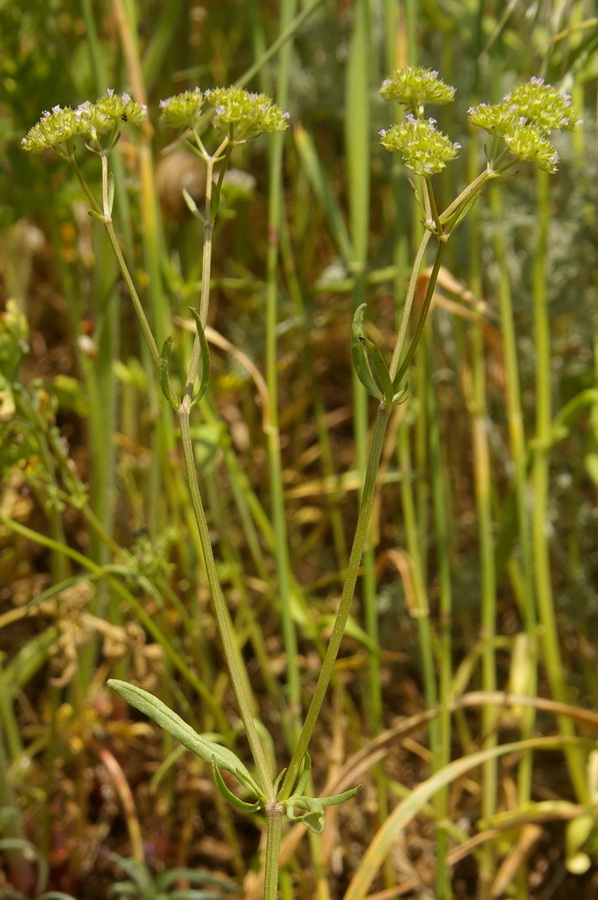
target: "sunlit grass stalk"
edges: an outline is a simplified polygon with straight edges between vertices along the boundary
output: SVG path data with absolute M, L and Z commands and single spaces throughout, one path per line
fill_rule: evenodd
M 492 487 L 493 479 L 487 429 L 489 416 L 486 395 L 485 341 L 482 321 L 478 319 L 471 329 L 470 340 L 470 385 L 467 389 L 472 437 L 476 518 L 477 522 L 481 587 L 480 624 L 480 636 L 483 646 L 481 662 L 481 678 L 482 690 L 492 693 L 496 688 L 496 661 L 495 646 L 496 624 L 496 583 L 492 504 Z M 470 230 L 471 263 L 470 286 L 476 296 L 481 296 L 480 259 L 480 220 L 479 209 L 477 205 L 470 212 L 469 226 Z M 489 819 L 495 814 L 497 798 L 497 758 L 489 757 L 483 767 L 483 776 L 481 806 L 483 818 Z M 494 874 L 493 845 L 489 841 L 480 854 L 480 880 L 478 897 L 486 897 Z M 493 747 L 497 743 L 495 711 L 490 707 L 482 709 L 481 722 L 484 746 Z M 472 139 L 468 159 L 468 181 L 474 180 L 478 166 L 478 143 Z
M 114 365 L 120 354 L 121 332 L 121 304 L 119 291 L 115 285 L 117 270 L 104 235 L 96 232 L 94 236 L 96 261 L 93 276 L 93 288 L 95 303 L 93 313 L 96 318 L 94 336 L 97 342 L 97 355 L 92 368 L 85 359 L 83 367 L 89 400 L 89 435 L 88 440 L 92 471 L 90 482 L 90 497 L 92 510 L 106 532 L 112 533 L 114 520 L 116 489 L 115 475 L 116 447 L 114 441 L 106 437 L 114 433 L 117 420 L 117 401 L 118 388 L 114 372 Z M 82 8 L 95 88 L 99 95 L 103 94 L 110 79 L 107 70 L 107 57 L 99 35 L 93 7 L 89 0 L 84 0 Z M 129 199 L 125 181 L 126 175 L 122 156 L 116 153 L 112 166 L 121 244 L 128 255 L 132 256 L 133 240 Z M 90 609 L 98 614 L 107 613 L 112 622 L 117 623 L 121 618 L 118 601 L 102 584 Z M 80 655 L 79 673 L 84 683 L 90 678 L 97 646 L 95 639 Z M 102 565 L 109 560 L 108 548 L 95 533 L 90 540 L 89 555 Z
M 296 724 L 301 715 L 300 676 L 298 664 L 297 637 L 292 615 L 291 588 L 292 579 L 285 511 L 279 421 L 278 348 L 277 334 L 279 311 L 279 243 L 283 212 L 283 134 L 275 134 L 269 144 L 268 227 L 266 309 L 266 375 L 270 404 L 270 420 L 268 424 L 267 437 L 271 513 L 275 538 L 275 554 L 277 577 L 278 607 L 286 659 L 287 694 L 289 717 L 287 728 L 290 734 L 296 735 Z M 276 101 L 281 108 L 285 108 L 288 95 L 292 44 L 290 40 L 281 49 L 279 61 Z M 280 31 L 284 31 L 292 22 L 297 6 L 296 0 L 283 0 L 280 6 Z
M 434 524 L 439 582 L 438 619 L 436 630 L 439 716 L 438 721 L 438 745 L 433 750 L 433 770 L 437 771 L 449 763 L 451 758 L 451 715 L 449 706 L 452 692 L 452 591 L 450 561 L 451 556 L 449 487 L 446 466 L 442 451 L 440 413 L 435 386 L 431 377 L 426 378 L 429 431 L 429 450 Z M 451 896 L 451 886 L 446 863 L 448 848 L 448 836 L 444 823 L 449 819 L 448 800 L 449 792 L 446 788 L 439 791 L 433 800 L 436 820 L 443 824 L 437 829 L 436 876 L 436 900 L 448 900 Z M 425 349 L 429 355 L 430 343 L 426 342 Z
M 550 195 L 548 174 L 539 170 L 536 174 L 538 235 L 533 272 L 534 341 L 536 352 L 535 398 L 536 402 L 536 424 L 532 450 L 531 484 L 533 492 L 532 531 L 535 582 L 539 621 L 542 627 L 541 636 L 543 658 L 552 692 L 556 700 L 566 704 L 569 695 L 561 658 L 551 578 L 548 532 L 550 518 L 549 489 L 551 439 L 551 350 L 546 271 L 548 234 L 550 218 Z M 581 802 L 587 802 L 587 788 L 583 760 L 575 747 L 567 743 L 565 749 L 571 780 L 576 794 Z M 559 717 L 559 726 L 563 736 L 570 736 L 574 730 L 569 718 Z
M 527 455 L 515 327 L 515 321 L 507 262 L 507 255 L 500 223 L 504 222 L 501 194 L 498 185 L 490 185 L 489 200 L 495 224 L 493 235 L 493 249 L 498 271 L 497 289 L 501 323 L 501 332 L 505 377 L 506 420 L 508 428 L 510 453 L 513 466 L 512 487 L 515 497 L 518 544 L 522 602 L 521 609 L 525 632 L 532 656 L 528 669 L 528 680 L 527 688 L 531 694 L 535 694 L 537 679 L 536 649 L 537 643 L 537 624 L 528 496 Z M 518 797 L 522 804 L 530 799 L 533 762 L 533 751 L 529 750 L 523 755 L 518 771 Z M 531 707 L 522 712 L 522 737 L 527 740 L 534 732 L 535 710 Z
M 179 500 L 181 476 L 169 463 L 175 451 L 176 434 L 169 409 L 162 399 L 154 377 L 155 354 L 147 334 L 139 350 L 147 377 L 147 401 L 155 424 L 152 433 L 153 449 L 148 476 L 147 523 L 152 533 L 161 533 L 167 525 L 183 527 L 184 511 Z M 147 276 L 147 301 L 153 334 L 159 348 L 172 330 L 172 304 L 166 301 L 162 264 L 165 252 L 157 190 L 152 144 L 153 129 L 147 120 L 140 132 L 137 148 L 137 162 L 139 179 L 140 233 L 143 263 Z M 139 40 L 138 4 L 124 0 L 111 0 L 128 80 L 135 100 L 146 105 L 148 100 Z M 117 196 L 119 231 L 128 206 L 124 206 L 119 192 Z M 111 166 L 122 167 L 123 162 L 120 154 L 112 154 Z M 131 244 L 124 231 L 126 257 L 132 261 Z M 148 358 L 148 347 L 153 360 Z
M 481 323 L 477 323 L 473 329 L 471 345 L 472 405 L 470 410 L 473 444 L 474 464 L 475 500 L 478 531 L 481 591 L 480 635 L 483 646 L 481 665 L 482 690 L 492 693 L 496 688 L 496 662 L 495 645 L 496 623 L 496 587 L 492 509 L 492 478 L 487 431 L 488 412 L 486 398 L 483 333 Z M 491 818 L 496 809 L 497 793 L 497 766 L 495 758 L 491 757 L 483 765 L 482 814 L 485 818 Z M 481 856 L 480 875 L 480 897 L 484 896 L 494 874 L 494 867 L 492 862 L 493 848 L 489 842 Z M 485 747 L 494 747 L 497 741 L 496 726 L 496 713 L 491 707 L 485 707 L 482 711 L 481 721 Z
M 369 97 L 372 83 L 372 70 L 370 4 L 365 0 L 358 0 L 354 9 L 354 17 L 345 82 L 345 140 L 347 165 L 350 232 L 353 255 L 352 263 L 355 273 L 353 308 L 359 307 L 367 297 L 365 276 L 369 247 L 370 181 L 371 174 L 370 127 L 371 117 Z M 352 396 L 356 468 L 362 481 L 366 470 L 368 445 L 369 399 L 353 370 L 352 375 Z M 373 549 L 366 545 L 362 563 L 361 583 L 364 621 L 367 634 L 375 644 L 379 644 L 376 592 L 375 563 Z M 377 654 L 370 653 L 368 660 L 367 718 L 374 734 L 381 728 L 382 704 L 380 685 L 380 660 Z M 380 815 L 384 815 L 385 792 L 379 789 Z

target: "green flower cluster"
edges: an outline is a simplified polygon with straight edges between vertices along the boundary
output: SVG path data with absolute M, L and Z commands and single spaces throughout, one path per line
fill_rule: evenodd
M 396 101 L 408 107 L 410 111 L 402 122 L 380 132 L 381 143 L 388 151 L 401 151 L 406 166 L 421 176 L 428 176 L 440 172 L 457 154 L 461 144 L 453 142 L 444 134 L 437 129 L 435 119 L 423 119 L 424 104 L 428 103 L 445 104 L 454 100 L 455 88 L 440 80 L 436 71 L 415 66 L 409 66 L 394 72 L 393 76 L 383 81 L 380 93 L 384 99 Z
M 492 134 L 503 138 L 510 152 L 520 159 L 534 161 L 541 169 L 551 172 L 556 172 L 559 159 L 556 150 L 547 137 L 553 130 L 573 130 L 580 122 L 569 96 L 561 93 L 551 85 L 544 84 L 543 79 L 535 77 L 508 94 L 498 103 L 493 105 L 481 104 L 468 110 L 468 115 L 471 122 Z
M 408 114 L 403 122 L 380 132 L 381 143 L 388 151 L 400 151 L 403 155 L 406 166 L 420 175 L 430 175 L 438 173 L 446 166 L 446 162 L 452 160 L 460 148 L 460 143 L 450 141 L 447 136 L 436 129 L 436 123 L 434 119 L 420 119 Z
M 396 101 L 408 107 L 417 116 L 423 115 L 423 108 L 426 103 L 444 104 L 454 101 L 455 88 L 444 83 L 438 76 L 438 72 L 433 70 L 415 66 L 410 66 L 395 71 L 393 75 L 383 81 L 380 93 L 385 100 Z
M 204 94 L 198 87 L 193 90 L 186 91 L 164 100 L 160 101 L 161 121 L 166 125 L 177 129 L 196 128 L 199 123 L 204 103 Z
M 76 108 L 54 106 L 51 111 L 46 111 L 38 122 L 29 131 L 21 142 L 23 149 L 33 155 L 37 155 L 49 148 L 53 148 L 60 152 L 59 147 L 70 142 L 73 138 L 80 136 L 89 141 L 97 142 L 100 135 L 117 130 L 124 121 L 138 126 L 147 118 L 147 107 L 132 100 L 128 94 L 117 95 L 113 90 L 108 90 L 106 94 L 94 103 L 87 101 Z
M 179 94 L 161 102 L 162 113 L 161 118 L 165 124 L 179 128 L 195 128 L 199 123 L 206 100 L 215 110 L 214 127 L 232 137 L 235 143 L 248 140 L 256 137 L 263 132 L 284 131 L 288 126 L 289 113 L 284 113 L 267 95 L 251 93 L 237 86 L 218 88 L 202 92 L 199 88 Z
M 217 88 L 206 92 L 206 96 L 211 105 L 215 108 L 216 114 L 214 122 L 215 127 L 228 133 L 233 126 L 236 140 L 246 140 L 257 136 L 264 131 L 269 133 L 283 131 L 288 127 L 289 114 L 282 111 L 267 95 L 251 93 L 241 88 L 233 86 L 226 88 Z

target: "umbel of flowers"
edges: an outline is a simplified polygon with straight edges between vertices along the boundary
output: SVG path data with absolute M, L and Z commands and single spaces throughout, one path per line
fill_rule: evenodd
M 284 113 L 267 95 L 252 93 L 234 86 L 204 91 L 198 88 L 184 92 L 160 102 L 162 122 L 168 126 L 195 131 L 211 115 L 214 129 L 225 134 L 231 143 L 241 143 L 255 138 L 264 132 L 284 131 L 288 126 L 288 113 Z M 106 149 L 114 146 L 123 123 L 140 126 L 147 117 L 147 108 L 131 99 L 127 93 L 117 94 L 111 89 L 105 94 L 94 103 L 87 101 L 75 108 L 56 106 L 46 112 L 21 141 L 23 149 L 33 155 L 41 154 L 44 150 L 52 148 L 62 157 L 73 157 L 75 138 L 82 138 L 90 150 L 101 150 L 101 137 L 107 134 Z
M 483 103 L 468 110 L 468 116 L 472 124 L 481 127 L 496 138 L 496 145 L 490 155 L 496 167 L 500 162 L 502 171 L 516 163 L 512 158 L 505 164 L 503 159 L 508 155 L 517 159 L 532 161 L 542 169 L 551 172 L 556 171 L 559 159 L 556 150 L 549 140 L 551 131 L 572 130 L 580 123 L 569 96 L 535 77 L 503 97 L 499 103 L 491 105 Z M 408 111 L 404 121 L 380 132 L 381 143 L 388 150 L 401 152 L 406 166 L 420 175 L 427 176 L 441 171 L 449 161 L 457 155 L 460 146 L 438 130 L 434 118 L 424 119 L 424 105 L 429 104 L 445 104 L 453 100 L 456 89 L 440 80 L 436 71 L 419 67 L 407 67 L 397 71 L 382 83 L 381 94 L 385 99 L 402 103 Z M 505 142 L 500 151 L 500 141 Z
M 61 155 L 70 155 L 73 149 L 72 140 L 77 137 L 82 137 L 86 142 L 96 145 L 103 134 L 116 134 L 124 122 L 139 126 L 147 117 L 147 110 L 145 106 L 134 101 L 125 92 L 121 95 L 115 94 L 113 90 L 108 90 L 106 94 L 94 103 L 86 101 L 73 110 L 69 107 L 54 106 L 51 111 L 44 112 L 41 118 L 29 131 L 21 142 L 23 149 L 33 155 L 41 154 L 46 149 L 53 148 Z

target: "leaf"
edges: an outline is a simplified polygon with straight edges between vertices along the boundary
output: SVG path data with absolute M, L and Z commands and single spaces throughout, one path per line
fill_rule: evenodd
M 357 786 L 341 793 L 319 798 L 320 801 L 324 807 L 338 805 L 352 799 L 361 789 L 361 785 L 357 785 Z
M 160 386 L 163 394 L 171 406 L 175 411 L 179 408 L 180 403 L 175 396 L 172 389 L 168 369 L 171 349 L 174 337 L 170 336 L 166 340 L 163 345 L 158 364 Z
M 249 790 L 257 797 L 265 799 L 250 773 L 241 760 L 228 748 L 202 737 L 186 722 L 160 700 L 148 692 L 138 687 L 116 679 L 110 679 L 106 684 L 128 703 L 152 719 L 164 730 L 211 767 L 215 763 L 220 769 L 230 772 Z
M 185 202 L 191 213 L 194 217 L 200 219 L 205 225 L 205 219 L 203 215 L 197 206 L 193 198 L 187 190 L 184 187 L 182 192 Z
M 362 341 L 370 352 L 371 360 L 381 388 L 383 392 L 385 402 L 389 405 L 393 403 L 394 390 L 387 365 L 381 352 L 375 344 L 364 337 Z
M 306 752 L 303 763 L 303 769 L 298 781 L 295 793 L 286 801 L 285 806 L 287 815 L 290 820 L 302 822 L 310 830 L 316 833 L 320 833 L 324 826 L 324 808 L 342 803 L 354 797 L 360 789 L 360 785 L 341 793 L 325 797 L 315 798 L 309 797 L 303 794 L 311 775 L 312 765 L 310 754 Z M 306 810 L 305 814 L 297 815 L 293 812 L 295 808 Z
M 244 812 L 254 812 L 258 810 L 262 804 L 260 799 L 252 803 L 241 800 L 227 786 L 223 779 L 220 770 L 212 758 L 212 769 L 216 786 L 223 797 L 238 810 Z
M 447 232 L 451 233 L 467 215 L 476 203 L 479 197 L 479 192 L 476 193 L 460 207 L 450 216 L 445 219 L 441 216 L 440 219 L 442 225 L 447 227 Z
M 199 382 L 199 389 L 197 394 L 193 399 L 192 406 L 196 405 L 203 397 L 208 387 L 210 378 L 210 352 L 204 329 L 198 312 L 194 308 L 190 307 L 190 311 L 196 323 L 197 334 L 201 349 L 200 358 L 200 370 L 198 374 Z
M 287 817 L 294 822 L 301 822 L 311 831 L 315 833 L 321 833 L 324 826 L 324 807 L 320 800 L 303 796 L 295 796 L 288 799 L 286 806 Z M 304 814 L 296 815 L 293 810 L 296 808 L 306 810 Z
M 365 336 L 363 329 L 363 321 L 367 304 L 364 303 L 359 306 L 355 312 L 352 325 L 352 357 L 354 368 L 359 379 L 362 384 L 371 395 L 381 401 L 384 401 L 384 395 L 373 375 L 366 346 L 366 342 L 371 345 Z

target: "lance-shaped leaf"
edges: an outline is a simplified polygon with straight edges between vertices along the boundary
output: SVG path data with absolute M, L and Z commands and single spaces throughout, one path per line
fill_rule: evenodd
M 196 405 L 203 397 L 208 387 L 210 378 L 210 355 L 209 348 L 204 329 L 198 312 L 194 308 L 190 307 L 190 311 L 196 323 L 197 335 L 200 345 L 201 350 L 199 363 L 200 367 L 198 375 L 199 383 L 199 389 L 197 394 L 193 399 L 192 406 Z
M 199 209 L 195 201 L 187 189 L 183 188 L 182 193 L 186 204 L 192 215 L 196 218 L 200 220 L 205 224 L 205 219 L 202 213 Z
M 372 371 L 369 356 L 367 350 L 367 344 L 373 344 L 366 337 L 363 328 L 363 321 L 367 304 L 363 303 L 359 306 L 355 312 L 352 325 L 352 359 L 358 378 L 369 393 L 380 401 L 384 401 L 384 394 L 377 382 Z
M 200 735 L 186 722 L 160 700 L 148 692 L 138 687 L 116 679 L 110 679 L 107 683 L 122 699 L 152 719 L 163 729 L 211 767 L 215 765 L 221 770 L 227 771 L 234 775 L 254 796 L 265 799 L 252 776 L 241 760 L 229 749 Z
M 176 411 L 180 405 L 180 403 L 175 396 L 171 384 L 168 369 L 171 349 L 174 337 L 170 336 L 166 340 L 163 345 L 158 364 L 158 371 L 159 381 L 162 392 L 172 408 Z
M 363 326 L 366 304 L 362 304 L 355 312 L 352 328 L 352 352 L 353 362 L 359 378 L 369 392 L 378 399 L 390 405 L 396 402 L 397 395 L 391 379 L 387 364 L 381 352 L 375 344 L 365 336 Z
M 216 786 L 223 797 L 237 809 L 243 812 L 255 812 L 261 807 L 262 803 L 261 799 L 251 802 L 244 801 L 235 795 L 227 786 L 218 767 L 214 758 L 212 760 L 212 769 Z

